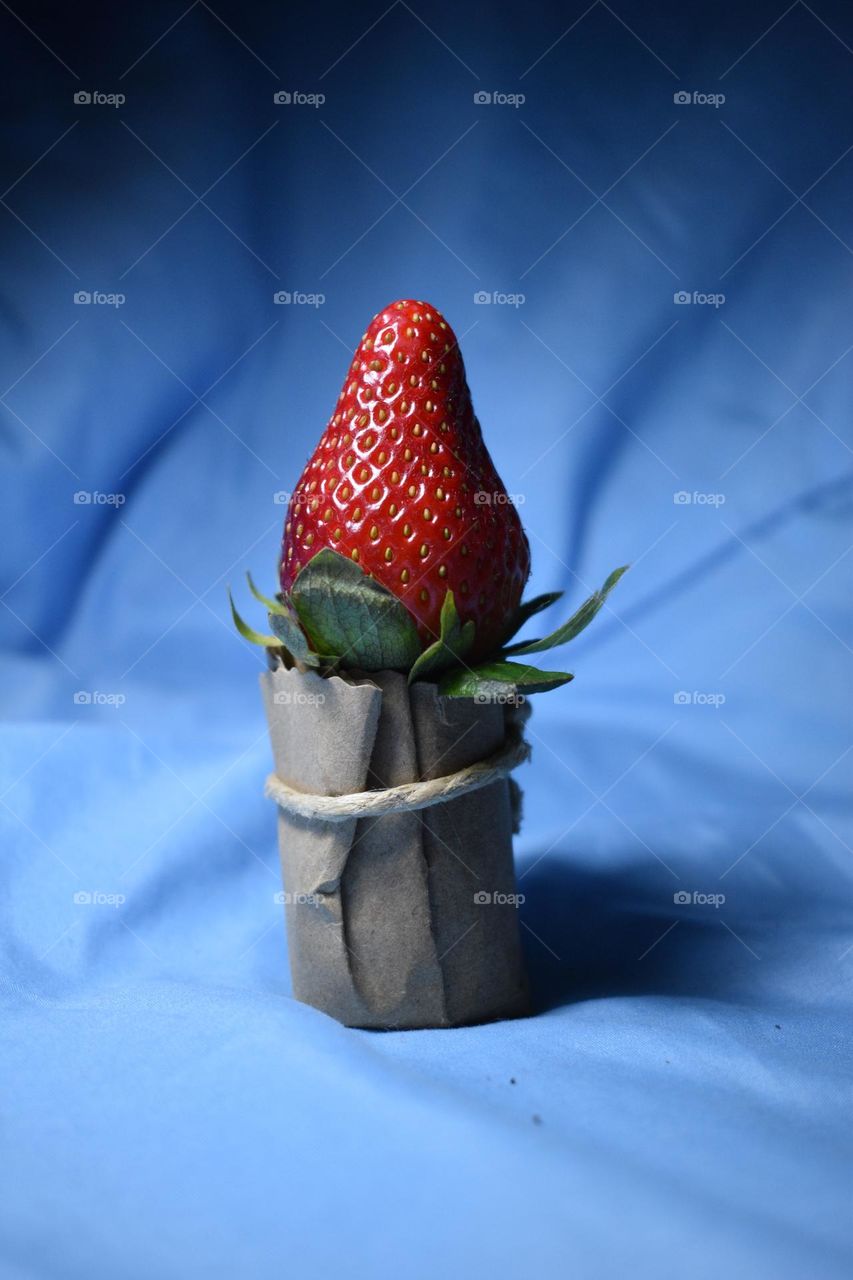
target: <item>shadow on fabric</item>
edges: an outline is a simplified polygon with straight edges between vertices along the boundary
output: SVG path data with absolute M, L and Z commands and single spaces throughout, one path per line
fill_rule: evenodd
M 751 984 L 744 966 L 760 959 L 756 951 L 755 922 L 743 925 L 731 912 L 711 904 L 681 905 L 673 899 L 681 886 L 666 875 L 650 875 L 647 868 L 611 864 L 599 871 L 550 856 L 523 876 L 519 886 L 525 897 L 519 912 L 527 957 L 534 1014 L 579 1001 L 627 995 L 681 995 L 719 1000 L 742 999 Z M 778 903 L 777 918 L 789 911 L 789 904 Z

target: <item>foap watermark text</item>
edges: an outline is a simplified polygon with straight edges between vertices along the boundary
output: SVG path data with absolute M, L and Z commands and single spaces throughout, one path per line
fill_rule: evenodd
M 680 890 L 673 893 L 673 901 L 675 905 L 684 906 L 690 905 L 711 906 L 717 909 L 726 902 L 726 896 L 722 893 L 704 893 L 700 891 L 690 891 Z
M 74 505 L 112 506 L 118 509 L 126 503 L 126 495 L 122 493 L 108 493 L 96 490 L 92 491 L 79 490 L 74 492 L 73 499 Z
M 325 704 L 326 697 L 324 693 L 308 692 L 297 690 L 279 690 L 273 696 L 273 703 L 280 706 L 295 705 L 316 706 Z
M 727 97 L 722 93 L 707 93 L 700 91 L 682 91 L 673 92 L 673 101 L 675 105 L 690 105 L 711 106 L 718 110 L 725 102 Z
M 726 296 L 722 293 L 708 293 L 697 290 L 690 291 L 680 290 L 673 293 L 673 303 L 679 305 L 713 306 L 716 310 L 726 303 Z
M 109 106 L 115 108 L 121 107 L 126 101 L 126 96 L 122 93 L 106 93 L 96 90 L 92 91 L 78 90 L 73 95 L 74 105 L 86 105 Z
M 479 290 L 474 293 L 473 297 L 475 305 L 486 305 L 509 306 L 517 308 L 525 304 L 527 296 L 522 293 L 505 293 L 498 290 Z
M 726 703 L 726 695 L 722 692 L 678 690 L 673 696 L 673 703 L 678 706 L 710 706 L 718 708 Z
M 523 505 L 526 499 L 524 494 L 510 494 L 503 491 L 488 491 L 478 490 L 473 494 L 475 506 L 514 506 Z
M 472 701 L 477 704 L 484 705 L 495 704 L 499 705 L 522 706 L 526 700 L 524 695 L 511 688 L 505 691 L 498 689 L 491 691 L 480 691 L 472 695 Z
M 126 295 L 120 292 L 110 293 L 101 291 L 77 290 L 72 297 L 75 305 L 111 306 L 117 308 L 123 305 L 126 301 Z
M 273 300 L 276 305 L 308 306 L 316 309 L 325 304 L 327 298 L 322 292 L 310 293 L 297 290 L 289 291 L 280 290 L 274 293 Z
M 123 706 L 126 702 L 126 697 L 123 693 L 115 692 L 107 692 L 95 690 L 77 690 L 73 696 L 73 704 L 80 706 L 86 705 L 99 706 L 108 706 L 117 708 Z
M 719 507 L 725 504 L 726 496 L 721 493 L 690 491 L 681 490 L 673 493 L 673 504 L 678 505 L 690 505 Z
M 73 894 L 73 904 L 80 906 L 105 906 L 118 907 L 126 903 L 126 895 L 119 893 L 111 893 L 98 890 L 92 891 L 79 891 Z
M 300 905 L 316 907 L 322 906 L 325 902 L 325 896 L 321 893 L 294 893 L 287 891 L 279 891 L 273 895 L 274 902 L 278 905 Z
M 297 90 L 290 91 L 276 91 L 273 95 L 273 101 L 275 105 L 308 106 L 316 109 L 325 104 L 326 98 L 325 94 L 317 92 L 309 93 Z
M 527 97 L 522 93 L 508 93 L 500 91 L 488 91 L 480 90 L 473 93 L 473 101 L 475 105 L 488 105 L 509 106 L 517 109 L 525 103 Z
M 479 905 L 504 905 L 521 906 L 526 900 L 525 895 L 520 893 L 491 892 L 482 890 L 474 893 L 474 904 Z

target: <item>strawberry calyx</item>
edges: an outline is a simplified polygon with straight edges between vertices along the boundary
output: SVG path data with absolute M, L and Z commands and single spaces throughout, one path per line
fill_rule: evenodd
M 247 573 L 251 594 L 267 608 L 271 635 L 253 630 L 240 616 L 229 593 L 233 621 L 240 634 L 289 666 L 327 676 L 350 670 L 365 672 L 394 669 L 408 675 L 409 683 L 426 680 L 437 684 L 440 694 L 483 701 L 502 700 L 556 688 L 574 679 L 571 673 L 538 669 L 522 660 L 528 655 L 543 652 L 572 641 L 597 615 L 628 566 L 617 568 L 565 623 L 541 639 L 514 641 L 514 637 L 532 617 L 559 601 L 563 592 L 550 592 L 519 604 L 494 652 L 467 662 L 476 642 L 474 621 L 460 621 L 452 589 L 446 592 L 441 609 L 439 634 L 432 634 L 425 644 L 409 611 L 393 593 L 351 560 L 325 547 L 300 570 L 289 591 L 272 598 L 262 594 Z

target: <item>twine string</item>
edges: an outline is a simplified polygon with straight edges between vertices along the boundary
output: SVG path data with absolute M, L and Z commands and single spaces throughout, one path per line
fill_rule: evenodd
M 284 812 L 307 819 L 336 823 L 353 819 L 416 811 L 447 802 L 485 787 L 509 775 L 516 766 L 530 758 L 530 748 L 521 731 L 526 706 L 521 713 L 507 718 L 507 736 L 501 747 L 489 757 L 439 778 L 409 783 L 383 789 L 369 790 L 337 796 L 306 793 L 293 788 L 274 773 L 267 777 L 264 794 L 275 801 Z

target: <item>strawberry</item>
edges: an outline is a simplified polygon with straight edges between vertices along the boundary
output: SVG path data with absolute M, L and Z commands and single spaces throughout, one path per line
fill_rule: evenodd
M 416 622 L 423 643 L 430 643 L 440 634 L 441 609 L 448 589 L 452 589 L 461 622 L 472 620 L 477 628 L 472 658 L 494 652 L 512 624 L 529 571 L 529 547 L 519 519 L 487 451 L 473 407 L 457 339 L 439 312 L 427 303 L 401 299 L 376 315 L 360 342 L 332 416 L 291 497 L 285 525 L 280 568 L 281 591 L 287 596 L 300 569 L 323 547 L 347 556 L 401 600 Z

